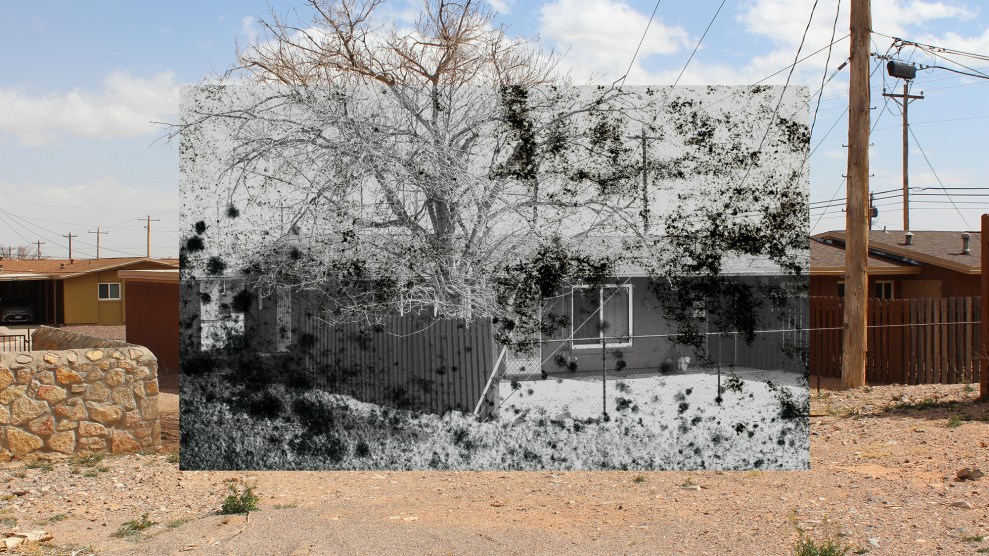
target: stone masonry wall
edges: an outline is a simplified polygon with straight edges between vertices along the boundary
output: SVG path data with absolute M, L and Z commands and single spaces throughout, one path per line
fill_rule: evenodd
M 118 453 L 157 448 L 160 444 L 160 424 L 158 414 L 157 359 L 146 347 L 99 339 L 43 327 L 33 336 L 36 352 L 0 352 L 0 459 L 21 458 L 39 452 L 73 453 L 106 451 Z M 91 347 L 66 349 L 57 342 L 60 337 L 68 344 L 89 343 Z

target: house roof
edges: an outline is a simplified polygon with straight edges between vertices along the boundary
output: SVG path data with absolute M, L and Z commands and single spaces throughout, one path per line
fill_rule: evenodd
M 725 255 L 721 262 L 721 274 L 731 276 L 775 276 L 785 274 L 780 266 L 767 256 L 737 255 Z M 620 276 L 644 277 L 650 276 L 648 258 L 653 256 L 646 248 L 639 246 L 637 251 L 630 253 L 626 253 L 627 257 L 620 265 L 616 273 Z M 614 254 L 623 251 L 625 247 L 622 237 L 612 236 L 588 236 L 580 239 L 580 246 L 591 254 L 600 255 Z
M 82 259 L 6 259 L 0 260 L 0 276 L 21 276 L 25 279 L 30 275 L 53 279 L 65 279 L 100 271 L 112 270 L 126 267 L 140 263 L 154 264 L 166 268 L 178 268 L 178 261 L 174 259 L 152 259 L 141 257 L 123 257 L 121 258 Z
M 962 232 L 954 231 L 912 231 L 912 245 L 906 245 L 904 231 L 886 231 L 874 230 L 869 232 L 869 245 L 870 253 L 888 258 L 925 264 L 941 267 L 965 274 L 977 275 L 981 273 L 981 232 L 970 232 L 969 254 L 962 254 L 963 241 L 961 237 Z M 845 232 L 840 230 L 821 233 L 813 237 L 818 240 L 832 243 L 843 248 L 845 241 Z M 843 261 L 840 267 L 844 268 Z
M 845 252 L 842 248 L 817 241 L 810 241 L 810 276 L 843 276 L 845 272 Z M 920 274 L 921 266 L 886 258 L 870 253 L 868 259 L 868 274 L 873 275 L 889 275 Z
M 179 269 L 175 268 L 167 268 L 169 269 L 139 270 L 119 270 L 118 277 L 122 280 L 129 282 L 143 282 L 166 283 L 171 283 L 175 284 L 179 283 Z

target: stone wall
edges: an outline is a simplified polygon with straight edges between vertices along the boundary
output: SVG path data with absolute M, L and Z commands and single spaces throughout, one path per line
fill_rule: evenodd
M 157 448 L 160 444 L 160 424 L 158 416 L 157 359 L 147 348 L 117 341 L 94 338 L 42 326 L 33 336 L 35 352 L 0 352 L 0 459 L 21 458 L 37 452 L 73 453 L 106 451 L 118 453 Z

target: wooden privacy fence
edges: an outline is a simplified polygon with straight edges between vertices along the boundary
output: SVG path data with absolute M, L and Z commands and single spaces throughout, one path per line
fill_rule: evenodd
M 440 414 L 451 409 L 471 412 L 482 395 L 496 357 L 492 327 L 489 320 L 437 319 L 413 316 L 387 318 L 378 328 L 356 323 L 329 325 L 314 318 L 304 319 L 299 328 L 301 335 L 299 341 L 306 351 L 306 370 L 314 387 L 330 392 L 344 394 L 369 403 Z M 486 415 L 488 409 L 482 408 L 481 415 Z
M 980 297 L 961 298 L 899 299 L 891 300 L 869 299 L 866 380 L 871 383 L 921 384 L 978 382 L 979 357 L 978 353 Z M 811 297 L 810 343 L 811 374 L 828 377 L 841 377 L 842 338 L 844 313 L 843 297 Z

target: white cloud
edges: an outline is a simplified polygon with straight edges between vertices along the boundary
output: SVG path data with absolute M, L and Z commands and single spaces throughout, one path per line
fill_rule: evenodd
M 515 2 L 515 0 L 488 0 L 488 2 L 494 10 L 502 14 L 506 14 L 510 13 L 511 9 Z
M 39 94 L 16 88 L 0 88 L 0 106 L 5 107 L 0 113 L 0 138 L 8 134 L 24 145 L 35 146 L 48 143 L 63 135 L 103 138 L 132 137 L 161 132 L 153 121 L 174 120 L 178 105 L 178 86 L 171 72 L 158 73 L 149 78 L 135 77 L 122 72 L 114 72 L 105 79 L 103 91 L 98 93 L 76 89 L 67 92 Z
M 611 80 L 619 78 L 627 69 L 649 19 L 648 15 L 637 11 L 621 0 L 557 0 L 544 5 L 541 10 L 541 35 L 556 47 L 567 52 L 566 62 L 571 64 L 574 77 L 579 80 L 602 76 Z M 643 82 L 642 77 L 645 73 L 641 65 L 642 60 L 653 55 L 666 55 L 678 53 L 689 43 L 687 31 L 680 27 L 666 25 L 658 16 L 652 22 L 626 83 L 634 81 Z
M 257 42 L 258 32 L 256 27 L 255 18 L 252 16 L 244 16 L 241 21 L 241 25 L 240 34 L 244 36 L 249 44 Z

